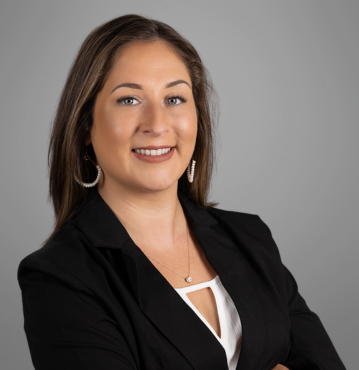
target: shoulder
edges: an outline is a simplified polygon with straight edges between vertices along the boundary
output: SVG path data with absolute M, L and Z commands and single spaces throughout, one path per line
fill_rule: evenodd
M 61 255 L 69 253 L 75 249 L 83 248 L 86 243 L 84 236 L 75 226 L 74 219 L 66 222 L 56 234 L 48 241 L 41 247 L 26 256 L 21 260 L 20 265 L 23 261 L 27 261 L 30 259 L 41 259 L 56 260 Z
M 271 231 L 267 224 L 262 219 L 259 215 L 255 214 L 234 211 L 230 211 L 217 208 L 209 208 L 208 206 L 207 211 L 217 221 L 217 225 L 212 226 L 218 231 L 234 240 L 236 246 L 243 252 L 254 260 L 260 260 L 268 262 L 272 261 L 275 264 L 281 263 L 281 253 L 274 239 Z
M 60 280 L 64 283 L 83 287 L 81 276 L 89 276 L 88 271 L 95 262 L 95 259 L 91 257 L 91 253 L 89 250 L 89 246 L 84 235 L 75 227 L 75 222 L 70 220 L 64 224 L 62 228 L 54 235 L 54 237 L 41 247 L 27 255 L 20 261 L 17 271 L 17 276 L 20 286 L 30 281 L 48 276 Z
M 257 276 L 264 283 L 269 281 L 273 281 L 278 289 L 285 295 L 285 272 L 283 268 L 282 260 L 280 250 L 273 238 L 271 230 L 258 214 L 244 213 L 213 208 L 208 210 L 211 214 L 218 222 L 216 229 L 224 235 L 228 236 L 233 240 L 235 245 L 241 253 L 241 257 L 246 261 L 248 268 L 252 269 L 253 276 Z
M 212 207 L 207 207 L 206 211 L 220 223 L 229 225 L 235 228 L 239 228 L 242 230 L 252 234 L 266 238 L 272 238 L 272 234 L 270 229 L 266 223 L 262 219 L 259 215 L 255 214 L 247 213 L 243 212 L 226 210 L 218 208 Z

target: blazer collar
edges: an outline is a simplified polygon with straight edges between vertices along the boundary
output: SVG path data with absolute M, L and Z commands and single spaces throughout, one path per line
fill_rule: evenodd
M 123 254 L 133 294 L 142 310 L 152 322 L 183 354 L 195 369 L 220 370 L 228 370 L 225 350 L 212 333 L 173 288 L 142 251 L 133 241 L 120 221 L 98 193 L 97 188 L 90 188 L 89 195 L 76 220 L 78 228 L 84 233 L 91 244 L 97 248 L 111 248 L 120 249 Z M 223 285 L 231 297 L 238 311 L 241 320 L 243 336 L 240 355 L 236 370 L 254 368 L 263 348 L 264 337 L 257 333 L 264 333 L 264 321 L 261 307 L 249 275 L 244 251 L 259 240 L 237 227 L 233 228 L 224 221 L 223 217 L 214 216 L 191 201 L 179 190 L 178 196 L 192 231 L 207 259 L 219 276 Z
M 97 247 L 116 248 L 122 248 L 127 242 L 130 237 L 127 231 L 111 209 L 99 194 L 97 188 L 89 188 L 88 196 L 77 217 L 76 221 L 80 228 L 86 235 L 93 246 Z M 217 220 L 204 210 L 189 200 L 183 192 L 178 191 L 178 196 L 190 225 L 193 229 L 202 226 L 209 227 L 216 224 Z

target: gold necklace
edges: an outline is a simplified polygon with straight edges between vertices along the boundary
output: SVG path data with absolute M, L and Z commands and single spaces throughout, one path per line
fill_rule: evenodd
M 188 273 L 187 277 L 185 277 L 179 274 L 173 270 L 167 267 L 161 263 L 149 257 L 148 257 L 149 259 L 154 261 L 158 263 L 164 267 L 175 273 L 183 278 L 184 278 L 187 283 L 191 283 L 192 281 L 192 277 L 190 275 L 190 261 L 189 250 L 188 233 L 188 228 L 186 228 L 187 232 L 186 234 L 187 236 L 188 257 Z

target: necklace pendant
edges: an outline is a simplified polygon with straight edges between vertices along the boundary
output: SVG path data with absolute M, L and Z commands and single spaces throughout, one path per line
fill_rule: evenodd
M 188 283 L 191 283 L 192 282 L 192 278 L 190 276 L 186 278 L 185 277 L 185 281 Z

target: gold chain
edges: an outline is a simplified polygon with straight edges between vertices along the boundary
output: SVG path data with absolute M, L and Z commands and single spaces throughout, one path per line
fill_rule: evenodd
M 187 231 L 186 236 L 187 234 L 187 239 L 188 255 L 188 273 L 187 278 L 190 277 L 190 261 L 189 250 L 188 233 L 188 228 L 186 228 Z M 154 261 L 158 263 L 169 270 L 175 273 L 183 278 L 188 282 L 185 277 L 179 274 L 173 270 L 167 267 L 161 263 L 152 258 L 148 257 L 149 259 Z

